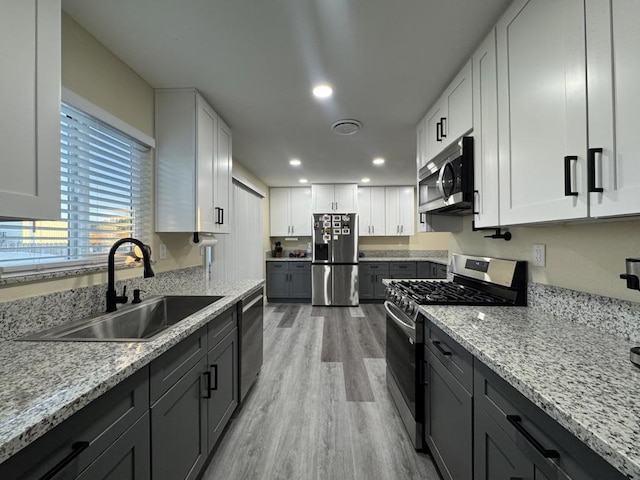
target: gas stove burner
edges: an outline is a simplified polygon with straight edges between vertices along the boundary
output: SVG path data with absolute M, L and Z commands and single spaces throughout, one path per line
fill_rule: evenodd
M 473 305 L 503 305 L 509 303 L 508 299 L 482 291 L 478 289 L 452 282 L 436 281 L 399 281 L 392 284 L 419 305 L 440 304 Z

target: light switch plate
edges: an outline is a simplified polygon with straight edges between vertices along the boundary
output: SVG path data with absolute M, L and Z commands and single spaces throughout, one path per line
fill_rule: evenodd
M 532 262 L 534 266 L 545 267 L 546 263 L 546 246 L 543 244 L 534 244 L 532 250 Z
M 167 256 L 167 248 L 165 244 L 160 244 L 159 247 L 159 259 L 161 260 L 165 260 Z

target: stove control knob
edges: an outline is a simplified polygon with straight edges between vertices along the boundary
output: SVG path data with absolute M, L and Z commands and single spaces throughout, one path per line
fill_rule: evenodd
M 416 311 L 416 307 L 413 303 L 409 302 L 405 310 L 407 314 L 408 314 L 412 316 L 415 312 Z

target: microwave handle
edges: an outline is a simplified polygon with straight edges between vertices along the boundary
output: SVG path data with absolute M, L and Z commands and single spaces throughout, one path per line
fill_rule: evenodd
M 440 192 L 442 196 L 443 200 L 447 200 L 450 195 L 447 195 L 444 190 L 443 183 L 443 181 L 444 173 L 446 169 L 451 161 L 451 159 L 443 164 L 440 170 L 437 183 L 438 189 Z

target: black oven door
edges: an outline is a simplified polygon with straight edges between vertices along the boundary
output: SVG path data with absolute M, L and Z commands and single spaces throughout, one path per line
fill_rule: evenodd
M 402 396 L 414 419 L 416 419 L 416 324 L 392 303 L 387 301 L 384 305 L 386 312 L 386 356 L 387 366 Z

